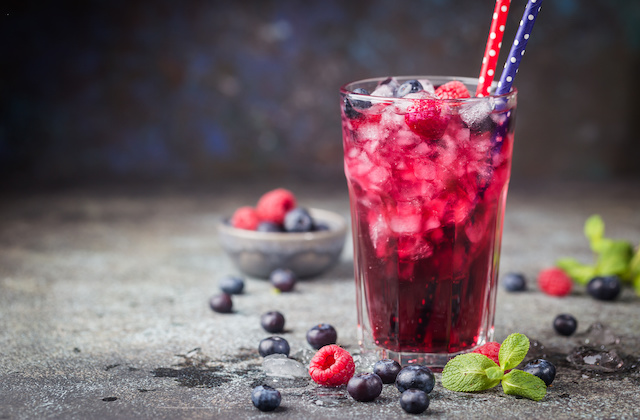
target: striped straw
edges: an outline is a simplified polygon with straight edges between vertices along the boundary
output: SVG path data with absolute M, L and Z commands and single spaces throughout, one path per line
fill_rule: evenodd
M 496 3 L 493 15 L 482 64 L 477 87 L 476 96 L 480 97 L 489 95 L 489 88 L 492 84 L 501 47 L 510 4 L 512 0 L 496 0 Z
M 525 52 L 525 48 L 528 41 L 543 0 L 529 0 L 525 8 L 525 10 L 509 54 L 496 91 L 496 95 L 502 95 L 510 92 L 513 82 L 522 58 Z

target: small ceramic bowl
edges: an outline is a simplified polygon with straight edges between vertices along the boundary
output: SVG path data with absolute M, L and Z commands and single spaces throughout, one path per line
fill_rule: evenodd
M 314 220 L 325 224 L 330 228 L 326 230 L 300 233 L 276 232 L 261 232 L 235 228 L 228 223 L 228 219 L 221 221 L 218 227 L 218 236 L 221 245 L 237 267 L 244 273 L 251 276 L 262 278 L 268 278 L 272 271 L 278 268 L 286 268 L 291 270 L 300 278 L 311 277 L 321 274 L 333 266 L 338 261 L 344 246 L 347 229 L 346 220 L 340 215 L 329 210 L 313 209 L 308 209 Z

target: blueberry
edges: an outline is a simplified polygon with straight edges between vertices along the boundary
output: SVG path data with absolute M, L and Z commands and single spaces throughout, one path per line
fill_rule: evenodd
M 330 229 L 329 225 L 324 222 L 320 222 L 316 221 L 314 224 L 314 226 L 313 230 L 316 231 L 326 231 L 330 230 Z
M 373 373 L 358 373 L 351 378 L 347 384 L 347 391 L 354 400 L 362 402 L 367 402 L 372 401 L 378 397 L 381 394 L 383 386 L 382 379 L 377 375 Z
M 265 357 L 272 354 L 283 354 L 288 357 L 290 351 L 290 347 L 288 342 L 284 338 L 276 336 L 272 336 L 264 339 L 260 341 L 258 349 L 261 356 Z
M 219 282 L 219 288 L 225 293 L 230 295 L 239 294 L 243 293 L 244 285 L 244 279 L 240 277 L 232 275 L 229 275 L 222 278 Z
M 276 311 L 270 311 L 265 313 L 261 317 L 261 325 L 267 332 L 274 333 L 279 333 L 283 331 L 285 322 L 285 318 L 280 312 Z
M 269 386 L 265 385 L 261 385 L 254 388 L 251 395 L 251 400 L 255 407 L 262 411 L 272 411 L 276 409 L 280 405 L 281 401 L 281 395 L 279 391 Z
M 209 304 L 212 310 L 219 313 L 228 313 L 232 312 L 232 301 L 231 296 L 225 293 L 221 293 L 223 294 L 215 295 L 210 298 Z
M 372 103 L 369 101 L 363 100 L 351 99 L 351 103 L 354 108 L 361 109 L 366 109 L 371 107 Z M 353 93 L 357 94 L 366 95 L 370 95 L 370 93 L 366 90 L 362 88 L 357 88 L 353 90 Z
M 555 318 L 553 322 L 553 326 L 557 333 L 566 336 L 570 336 L 576 331 L 577 327 L 577 321 L 572 315 L 568 314 L 560 314 Z
M 319 349 L 326 345 L 333 344 L 337 343 L 337 332 L 334 327 L 329 324 L 323 323 L 316 325 L 309 329 L 306 335 L 307 340 L 310 345 L 315 349 Z
M 401 394 L 400 400 L 400 404 L 403 410 L 408 413 L 413 414 L 419 414 L 423 412 L 428 408 L 429 404 L 429 396 L 424 391 L 417 389 L 408 389 Z
M 312 217 L 309 213 L 305 208 L 298 207 L 293 209 L 286 213 L 284 220 L 284 227 L 285 231 L 290 232 L 308 232 L 312 230 L 314 226 L 314 222 Z
M 363 117 L 363 114 L 355 110 L 351 102 L 348 97 L 345 97 L 343 102 L 344 104 L 344 112 L 346 116 L 350 119 L 359 119 Z
M 612 276 L 601 276 L 592 278 L 587 285 L 587 292 L 594 298 L 600 300 L 608 301 L 616 299 L 620 293 L 621 289 L 620 279 L 616 275 Z
M 526 279 L 524 275 L 520 273 L 508 273 L 501 279 L 505 290 L 512 292 L 517 292 L 526 290 Z
M 294 287 L 297 279 L 295 274 L 291 270 L 287 269 L 276 269 L 271 273 L 270 277 L 270 281 L 273 286 L 282 292 L 287 292 L 292 291 Z
M 427 366 L 411 365 L 401 369 L 396 378 L 395 385 L 400 392 L 404 392 L 408 389 L 419 389 L 429 394 L 433 389 L 435 384 L 435 377 L 431 370 Z
M 381 377 L 383 383 L 388 384 L 395 382 L 398 374 L 402 368 L 400 364 L 397 361 L 389 359 L 382 359 L 375 363 L 373 370 L 377 375 Z
M 527 372 L 536 376 L 543 380 L 548 387 L 553 381 L 555 377 L 556 373 L 556 369 L 554 365 L 550 362 L 546 360 L 542 359 L 537 359 L 530 362 L 523 368 L 523 371 Z
M 418 80 L 412 79 L 414 80 L 409 80 L 403 83 L 398 89 L 396 93 L 396 97 L 403 97 L 410 93 L 417 92 L 423 90 L 422 84 Z
M 267 221 L 264 221 L 259 223 L 256 229 L 256 231 L 263 232 L 283 232 L 284 230 L 282 226 L 276 223 Z

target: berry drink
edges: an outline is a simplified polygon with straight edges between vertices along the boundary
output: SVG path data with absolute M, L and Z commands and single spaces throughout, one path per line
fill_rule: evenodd
M 363 348 L 382 350 L 383 356 L 398 360 L 403 364 L 419 362 L 435 367 L 442 366 L 457 353 L 468 351 L 492 339 L 497 279 L 503 216 L 510 173 L 516 100 L 515 91 L 507 95 L 469 98 L 469 91 L 475 92 L 476 79 L 427 77 L 371 79 L 345 85 L 341 88 L 342 122 L 345 172 L 350 194 L 360 343 Z

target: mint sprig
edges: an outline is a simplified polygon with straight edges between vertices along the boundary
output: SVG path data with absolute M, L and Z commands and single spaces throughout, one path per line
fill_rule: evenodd
M 577 283 L 585 285 L 595 276 L 618 276 L 623 282 L 632 284 L 640 296 L 640 246 L 634 256 L 633 244 L 624 240 L 615 240 L 605 237 L 605 223 L 599 215 L 593 215 L 585 221 L 584 233 L 595 256 L 595 264 L 584 264 L 572 258 L 562 258 L 556 261 L 556 265 Z
M 483 391 L 494 387 L 501 383 L 505 393 L 511 395 L 517 395 L 537 401 L 541 400 L 546 395 L 546 384 L 538 377 L 528 373 L 514 368 L 522 362 L 528 351 L 530 343 L 527 337 L 522 334 L 515 333 L 508 336 L 500 346 L 499 357 L 499 365 L 485 355 L 474 353 L 463 354 L 455 357 L 448 362 L 442 371 L 442 383 L 444 387 L 452 391 L 465 392 Z

